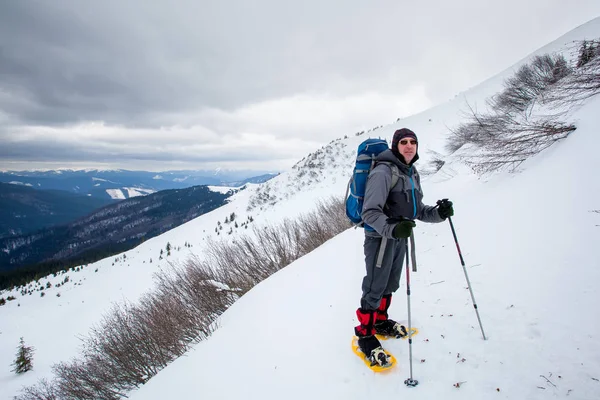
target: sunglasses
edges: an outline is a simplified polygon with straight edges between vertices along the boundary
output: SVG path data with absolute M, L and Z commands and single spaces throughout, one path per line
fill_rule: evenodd
M 402 145 L 407 145 L 410 141 L 410 144 L 415 145 L 417 144 L 417 140 L 412 139 L 410 140 L 403 139 L 402 141 L 401 139 L 399 143 Z

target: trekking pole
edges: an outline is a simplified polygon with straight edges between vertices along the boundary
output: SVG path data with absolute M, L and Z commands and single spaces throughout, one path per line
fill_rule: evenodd
M 408 331 L 409 353 L 410 377 L 403 382 L 410 387 L 414 387 L 418 385 L 418 381 L 413 378 L 412 352 L 412 333 L 411 316 L 410 293 L 410 279 L 409 256 L 408 239 L 406 239 L 406 268 L 407 290 L 408 319 Z
M 474 296 L 473 292 L 464 261 L 455 230 L 451 217 L 448 217 L 448 219 L 454 239 L 459 256 L 460 260 L 469 289 L 473 304 L 484 340 L 487 340 L 484 331 L 480 317 L 477 304 Z M 438 200 L 437 203 L 438 206 L 448 201 L 448 199 L 444 199 L 442 200 Z

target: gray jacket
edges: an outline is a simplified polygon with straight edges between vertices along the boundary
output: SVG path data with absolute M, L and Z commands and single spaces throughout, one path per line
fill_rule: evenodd
M 388 218 L 402 218 L 434 223 L 443 221 L 435 207 L 424 205 L 422 201 L 423 193 L 421 187 L 419 174 L 414 166 L 409 166 L 401 162 L 389 149 L 378 155 L 376 159 L 377 163 L 369 175 L 367 182 L 362 213 L 362 219 L 371 229 L 365 228 L 366 234 L 370 236 L 382 236 L 393 239 L 393 230 L 396 224 L 387 222 Z M 399 168 L 400 178 L 394 188 L 391 188 L 392 180 L 392 166 L 388 163 L 393 163 Z

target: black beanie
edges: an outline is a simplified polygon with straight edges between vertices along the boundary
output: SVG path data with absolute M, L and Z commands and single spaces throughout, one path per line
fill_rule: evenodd
M 403 129 L 396 130 L 393 136 L 391 149 L 395 156 L 406 164 L 403 156 L 399 153 L 398 148 L 398 143 L 404 138 L 411 138 L 418 141 L 416 134 L 412 130 L 405 128 L 401 128 Z M 418 160 L 418 152 L 411 162 L 411 164 Z

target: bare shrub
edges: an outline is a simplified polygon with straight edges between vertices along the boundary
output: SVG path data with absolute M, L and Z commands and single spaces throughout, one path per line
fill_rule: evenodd
M 480 114 L 470 106 L 471 114 L 468 121 L 451 131 L 451 137 L 446 143 L 446 148 L 456 150 L 466 144 L 472 144 L 477 148 L 461 158 L 477 173 L 486 173 L 501 169 L 516 170 L 525 160 L 552 145 L 557 141 L 565 138 L 568 134 L 576 129 L 574 125 L 561 122 L 557 116 L 526 117 L 506 112 L 501 112 Z
M 570 106 L 575 106 L 587 99 L 600 93 L 600 38 L 592 41 L 575 42 L 580 49 L 580 56 L 577 66 L 571 75 L 567 78 L 563 84 L 551 92 L 551 99 L 557 107 Z
M 117 386 L 119 391 L 127 391 L 139 386 L 165 366 L 168 360 L 164 357 L 154 337 L 149 336 L 149 327 L 142 325 L 135 306 L 125 303 L 115 304 L 109 314 L 104 316 L 101 324 L 93 328 L 84 342 L 84 358 L 88 364 L 96 365 L 92 373 L 96 375 L 110 372 L 113 385 Z
M 102 371 L 98 370 L 91 374 L 91 364 L 87 364 L 77 359 L 68 363 L 63 362 L 53 365 L 53 371 L 55 375 L 55 386 L 58 392 L 57 398 L 80 399 L 92 399 L 115 400 L 120 398 L 125 395 L 125 392 L 119 392 L 112 387 L 114 383 L 111 377 L 107 375 L 107 380 L 102 380 L 101 377 L 106 374 Z M 26 396 L 22 399 L 30 400 Z
M 492 107 L 501 110 L 522 112 L 526 110 L 536 95 L 536 88 L 529 85 L 529 82 L 533 81 L 533 73 L 531 69 L 528 65 L 523 65 L 515 74 L 515 75 L 505 81 L 505 90 L 498 95 L 492 98 Z
M 57 390 L 53 383 L 48 381 L 45 379 L 41 379 L 37 384 L 24 388 L 21 395 L 14 397 L 15 400 L 59 400 Z
M 342 232 L 353 226 L 349 221 L 345 213 L 345 198 L 331 197 L 330 198 L 319 201 L 316 206 L 316 212 L 320 219 L 321 224 L 327 224 L 330 228 L 330 238 L 337 235 Z
M 206 262 L 212 266 L 220 281 L 231 288 L 239 289 L 239 294 L 245 293 L 258 283 L 292 262 L 311 251 L 342 231 L 351 226 L 345 216 L 343 199 L 332 198 L 318 203 L 315 211 L 301 216 L 296 220 L 285 219 L 282 223 L 277 226 L 267 225 L 253 228 L 253 236 L 243 235 L 230 243 L 212 240 L 208 241 L 205 253 Z M 200 263 L 196 263 L 199 268 L 208 268 Z
M 425 168 L 420 171 L 421 175 L 425 176 L 434 174 L 438 172 L 445 165 L 445 161 L 440 153 L 432 150 L 427 151 L 431 155 L 431 159 L 428 163 Z
M 504 91 L 487 101 L 489 111 L 481 113 L 469 105 L 469 114 L 466 115 L 467 121 L 450 131 L 451 135 L 446 144 L 446 151 L 455 152 L 466 144 L 473 145 L 476 150 L 467 155 L 462 155 L 462 159 L 478 173 L 485 173 L 501 169 L 516 170 L 525 160 L 550 146 L 576 129 L 575 125 L 561 121 L 568 111 L 561 110 L 551 115 L 532 115 L 535 103 L 546 105 L 550 108 L 561 107 L 567 102 L 580 98 L 582 93 L 593 93 L 593 80 L 588 73 L 583 79 L 584 70 L 592 69 L 596 59 L 589 60 L 585 66 L 580 68 L 571 68 L 563 55 L 544 55 L 534 57 L 531 62 L 518 69 L 514 76 L 504 81 Z
M 520 67 L 515 74 L 504 82 L 504 89 L 500 94 L 493 96 L 489 103 L 493 109 L 503 112 L 525 112 L 534 101 L 550 86 L 556 83 L 563 78 L 569 75 L 572 71 L 563 55 L 546 55 L 535 56 L 531 62 Z
M 187 305 L 179 301 L 171 294 L 159 293 L 146 294 L 140 301 L 139 306 L 132 309 L 132 316 L 136 326 L 136 331 L 141 335 L 152 339 L 148 341 L 147 350 L 151 352 L 151 359 L 144 361 L 162 368 L 174 359 L 185 353 L 188 349 L 188 343 L 195 339 L 198 334 L 199 326 L 193 324 L 188 317 Z
M 164 296 L 169 297 L 181 307 L 179 315 L 170 317 L 177 319 L 174 323 L 178 324 L 179 335 L 182 341 L 186 343 L 196 342 L 204 339 L 210 335 L 214 329 L 213 321 L 220 315 L 239 297 L 223 289 L 219 282 L 219 276 L 211 266 L 194 255 L 181 264 L 171 264 L 171 268 L 167 271 L 163 271 L 158 277 L 158 291 Z
M 467 121 L 456 128 L 450 130 L 450 138 L 446 142 L 445 146 L 446 150 L 452 153 L 456 151 L 466 144 L 473 144 L 477 146 L 482 146 L 486 143 L 501 135 L 511 123 L 514 119 L 510 113 L 480 113 L 468 103 L 469 114 L 463 114 Z
M 276 255 L 270 252 L 273 249 L 262 249 L 258 244 L 258 240 L 254 240 L 249 236 L 245 235 L 230 243 L 212 240 L 208 241 L 205 250 L 206 263 L 211 265 L 218 276 L 216 280 L 231 287 L 239 289 L 242 294 L 245 293 L 258 283 L 271 274 L 279 269 L 279 265 L 276 261 Z M 264 238 L 268 233 L 269 230 L 274 230 L 274 228 L 266 226 L 262 230 L 260 237 Z M 195 268 L 206 268 L 206 264 L 202 263 Z M 258 228 L 255 227 L 253 232 L 257 233 Z
M 332 227 L 328 226 L 316 212 L 308 215 L 301 216 L 298 221 L 300 231 L 302 232 L 302 236 L 299 245 L 303 255 L 309 253 L 334 236 L 332 233 Z
M 317 204 L 316 210 L 295 220 L 287 219 L 277 226 L 254 227 L 253 236 L 242 236 L 229 243 L 222 241 L 210 241 L 205 250 L 204 259 L 194 255 L 181 264 L 169 263 L 170 267 L 156 275 L 157 284 L 154 291 L 143 296 L 136 306 L 126 302 L 114 305 L 98 326 L 93 327 L 83 342 L 82 357 L 53 365 L 55 379 L 51 383 L 44 381 L 22 390 L 18 400 L 91 399 L 114 400 L 126 397 L 129 391 L 143 384 L 169 363 L 189 349 L 190 344 L 204 339 L 214 331 L 216 318 L 220 315 L 240 297 L 258 283 L 351 226 L 344 214 L 344 199 L 332 198 Z
M 574 125 L 561 122 L 548 117 L 537 120 L 511 124 L 499 135 L 491 137 L 480 146 L 482 153 L 463 157 L 476 173 L 486 173 L 502 169 L 507 169 L 514 172 L 525 160 L 549 147 L 557 141 L 566 138 L 568 134 L 576 129 Z

